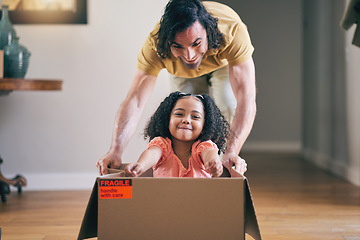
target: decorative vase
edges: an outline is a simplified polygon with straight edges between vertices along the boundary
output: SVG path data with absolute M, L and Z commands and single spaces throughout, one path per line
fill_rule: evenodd
M 19 38 L 15 37 L 10 45 L 5 46 L 4 49 L 4 77 L 7 78 L 24 78 L 26 74 L 28 67 L 29 63 L 29 59 L 31 54 L 25 47 L 19 44 Z
M 2 50 L 5 46 L 10 45 L 14 37 L 16 37 L 16 33 L 9 18 L 8 11 L 8 6 L 4 5 L 2 7 L 1 5 L 2 11 L 2 15 L 0 23 L 0 49 Z

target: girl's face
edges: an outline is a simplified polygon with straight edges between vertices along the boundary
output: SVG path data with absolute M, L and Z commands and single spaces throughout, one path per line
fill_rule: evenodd
M 169 125 L 169 130 L 171 134 L 172 138 L 182 141 L 194 141 L 198 138 L 202 131 L 204 125 L 205 117 L 204 108 L 202 103 L 197 97 L 191 96 L 187 96 L 179 99 L 176 103 L 171 113 Z

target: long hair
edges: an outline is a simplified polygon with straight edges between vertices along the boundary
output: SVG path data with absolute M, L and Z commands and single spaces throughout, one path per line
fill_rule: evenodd
M 214 142 L 217 146 L 219 150 L 219 153 L 225 151 L 225 146 L 227 138 L 229 134 L 230 128 L 229 124 L 221 113 L 219 109 L 211 98 L 211 97 L 205 94 L 200 95 L 195 95 L 202 103 L 204 107 L 205 119 L 203 128 L 202 132 L 197 140 L 204 141 L 210 140 Z M 149 141 L 156 137 L 171 138 L 169 127 L 170 117 L 173 109 L 177 101 L 182 98 L 191 95 L 178 92 L 173 92 L 167 97 L 161 103 L 155 112 L 150 119 L 146 126 L 144 130 L 144 137 L 145 139 L 149 138 Z
M 163 58 L 169 57 L 171 51 L 170 47 L 174 40 L 176 34 L 181 32 L 189 28 L 194 22 L 199 21 L 201 25 L 205 28 L 207 35 L 208 45 L 208 49 L 215 49 L 219 48 L 221 43 L 223 40 L 223 34 L 219 31 L 217 22 L 217 18 L 212 17 L 207 11 L 203 5 L 200 0 L 170 0 L 166 6 L 164 13 L 160 21 L 160 27 L 158 31 L 155 35 L 157 39 L 157 54 Z

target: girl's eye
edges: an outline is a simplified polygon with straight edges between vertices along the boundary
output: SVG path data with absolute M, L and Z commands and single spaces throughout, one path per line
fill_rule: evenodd
M 200 45 L 201 43 L 202 42 L 197 42 L 193 44 L 194 47 Z
M 200 119 L 200 116 L 195 115 L 194 114 L 193 119 Z
M 177 112 L 175 112 L 174 115 L 177 116 L 182 116 L 184 114 Z

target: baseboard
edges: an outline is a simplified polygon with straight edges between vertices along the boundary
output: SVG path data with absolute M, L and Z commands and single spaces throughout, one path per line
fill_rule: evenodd
M 316 152 L 307 150 L 303 150 L 303 155 L 305 159 L 313 163 L 319 167 L 330 172 L 339 177 L 340 177 L 357 186 L 360 186 L 360 176 L 359 171 L 360 171 L 359 167 L 350 166 L 345 164 L 344 162 L 339 160 L 333 159 L 322 154 L 320 154 Z
M 290 141 L 282 142 L 272 142 L 274 141 L 259 142 L 253 141 L 255 142 L 246 142 L 242 148 L 242 152 L 265 152 L 290 153 L 288 152 L 295 153 L 300 153 L 301 151 L 301 143 L 297 141 L 289 142 Z
M 83 173 L 35 173 L 37 174 L 31 173 L 22 173 L 21 175 L 25 177 L 27 181 L 27 186 L 23 188 L 22 187 L 23 191 L 32 191 L 55 190 L 87 190 L 92 189 L 95 181 L 98 174 L 97 172 L 87 172 Z

